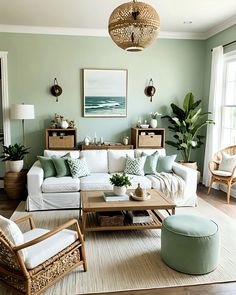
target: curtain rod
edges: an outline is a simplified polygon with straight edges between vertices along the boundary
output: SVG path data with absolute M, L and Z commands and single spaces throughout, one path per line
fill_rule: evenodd
M 223 48 L 235 43 L 236 43 L 236 40 L 233 41 L 228 43 L 227 43 L 223 45 Z M 210 50 L 213 51 L 213 49 Z

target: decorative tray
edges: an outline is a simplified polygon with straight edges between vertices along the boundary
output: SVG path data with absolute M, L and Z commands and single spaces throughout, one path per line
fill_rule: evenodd
M 132 199 L 139 201 L 145 201 L 150 199 L 151 197 L 151 195 L 148 191 L 145 196 L 146 197 L 139 197 L 132 193 L 132 192 L 128 195 L 130 195 Z

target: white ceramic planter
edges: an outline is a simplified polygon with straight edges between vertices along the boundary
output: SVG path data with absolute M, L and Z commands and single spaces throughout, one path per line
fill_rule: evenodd
M 127 188 L 124 186 L 120 187 L 114 186 L 113 189 L 114 194 L 117 195 L 122 195 L 126 194 Z
M 151 119 L 150 124 L 151 128 L 156 128 L 157 126 L 157 119 Z
M 22 170 L 24 162 L 22 161 L 24 160 L 19 160 L 15 161 L 8 161 L 9 172 L 20 172 Z

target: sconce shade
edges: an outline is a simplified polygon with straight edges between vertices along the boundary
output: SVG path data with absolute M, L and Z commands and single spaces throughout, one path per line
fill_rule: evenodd
M 34 105 L 22 104 L 13 104 L 11 108 L 10 115 L 11 119 L 17 119 L 22 120 L 29 119 L 33 119 L 35 118 Z
M 114 42 L 121 48 L 128 51 L 141 51 L 150 45 L 156 39 L 159 32 L 160 26 L 160 21 L 159 16 L 155 9 L 151 5 L 133 0 L 133 2 L 124 3 L 116 8 L 112 13 L 109 19 L 108 30 L 111 37 Z

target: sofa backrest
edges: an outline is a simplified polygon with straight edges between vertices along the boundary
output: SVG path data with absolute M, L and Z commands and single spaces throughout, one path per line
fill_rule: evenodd
M 127 155 L 130 157 L 134 158 L 134 150 L 132 150 L 128 149 L 130 150 L 108 150 L 108 167 L 109 173 L 113 173 L 122 172 L 125 170 L 126 156 Z
M 135 157 L 140 157 L 142 154 L 143 151 L 145 154 L 150 155 L 156 152 L 157 151 L 160 155 L 165 156 L 166 156 L 166 151 L 163 147 L 162 149 L 136 149 L 135 152 Z
M 86 161 L 89 169 L 91 173 L 108 173 L 108 167 L 107 150 L 84 150 L 80 152 L 80 154 L 81 156 L 86 158 Z
M 71 158 L 79 158 L 80 156 L 80 151 L 78 150 L 70 151 L 72 150 L 44 150 L 44 156 L 46 157 L 50 157 L 54 156 L 61 157 L 67 154 L 68 153 L 70 153 Z

